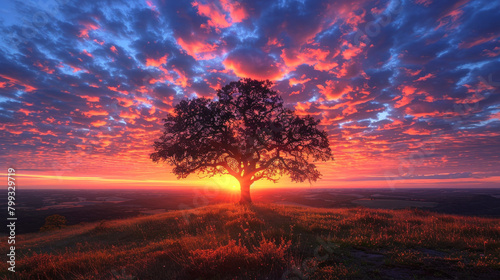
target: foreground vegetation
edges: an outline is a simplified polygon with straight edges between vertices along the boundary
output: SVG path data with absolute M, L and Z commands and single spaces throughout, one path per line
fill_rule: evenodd
M 418 210 L 374 210 L 361 208 L 349 209 L 318 209 L 272 205 L 261 205 L 243 206 L 232 204 L 221 204 L 185 211 L 176 211 L 150 216 L 75 226 L 39 233 L 16 236 L 17 261 L 15 274 L 8 272 L 6 262 L 1 264 L 1 278 L 6 279 L 458 279 L 500 279 L 500 220 L 437 214 Z M 2 251 L 7 252 L 7 241 L 2 240 Z

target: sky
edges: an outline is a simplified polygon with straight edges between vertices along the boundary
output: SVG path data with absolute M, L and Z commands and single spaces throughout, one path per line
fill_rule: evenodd
M 3 37 L 0 43 L 0 172 L 4 177 L 9 167 L 15 167 L 19 188 L 129 188 L 236 187 L 237 181 L 230 178 L 200 178 L 195 175 L 179 181 L 171 172 L 171 167 L 153 163 L 149 158 L 154 140 L 161 136 L 162 120 L 182 98 L 213 97 L 217 88 L 243 77 L 272 80 L 288 106 L 301 115 L 314 115 L 328 133 L 335 160 L 317 165 L 324 176 L 318 182 L 295 184 L 284 178 L 279 183 L 257 182 L 253 187 L 382 187 L 386 188 L 425 187 L 500 187 L 500 3 L 487 0 L 438 1 L 434 0 L 394 1 L 274 1 L 262 0 L 242 1 L 224 0 L 212 1 L 80 1 L 58 0 L 2 3 L 0 27 Z

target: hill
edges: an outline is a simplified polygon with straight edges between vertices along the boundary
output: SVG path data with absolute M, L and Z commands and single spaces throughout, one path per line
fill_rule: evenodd
M 247 207 L 234 204 L 219 204 L 191 210 L 175 211 L 149 216 L 71 226 L 58 230 L 16 236 L 16 273 L 7 272 L 7 263 L 1 263 L 1 278 L 6 279 L 500 279 L 500 219 L 481 218 L 439 214 L 418 210 L 378 210 L 362 208 L 340 209 L 318 209 L 267 204 L 257 204 Z M 4 239 L 1 244 L 3 252 L 7 252 L 7 243 Z

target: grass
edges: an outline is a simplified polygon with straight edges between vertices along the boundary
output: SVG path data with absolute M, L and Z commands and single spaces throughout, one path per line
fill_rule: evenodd
M 491 219 L 437 214 L 418 210 L 378 210 L 362 208 L 348 209 L 316 209 L 285 206 L 256 204 L 246 207 L 234 204 L 220 204 L 192 210 L 170 212 L 149 216 L 67 227 L 59 230 L 16 236 L 16 252 L 17 258 L 15 274 L 7 271 L 7 263 L 0 264 L 1 278 L 6 279 L 500 279 L 500 219 Z M 2 251 L 7 252 L 7 242 L 2 240 Z

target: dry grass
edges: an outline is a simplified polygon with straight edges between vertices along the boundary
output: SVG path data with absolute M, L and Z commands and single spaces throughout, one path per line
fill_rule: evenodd
M 186 211 L 176 211 L 150 216 L 69 227 L 55 231 L 17 236 L 17 252 L 16 274 L 7 273 L 7 263 L 0 264 L 3 279 L 282 279 L 283 274 L 285 279 L 397 279 L 416 278 L 433 279 L 491 277 L 500 276 L 500 225 L 498 219 L 492 219 L 443 215 L 414 210 L 316 209 L 271 205 L 257 205 L 246 207 L 230 204 L 224 204 Z M 2 250 L 6 251 L 5 239 L 2 243 Z

